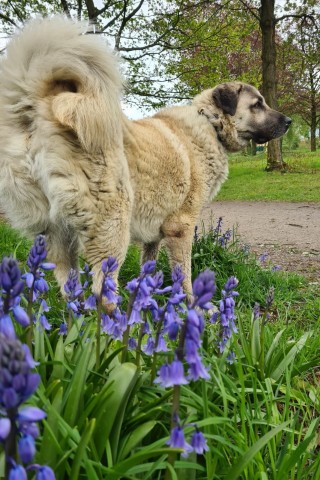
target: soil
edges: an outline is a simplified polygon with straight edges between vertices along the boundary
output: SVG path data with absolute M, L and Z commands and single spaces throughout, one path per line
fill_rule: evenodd
M 268 253 L 267 261 L 274 265 L 279 265 L 285 271 L 292 271 L 304 275 L 311 284 L 320 285 L 320 204 L 316 203 L 263 202 L 233 201 L 214 201 L 203 209 L 201 219 L 207 226 L 217 222 L 218 217 L 222 217 L 224 231 L 235 226 L 241 242 L 250 246 L 250 250 L 254 252 L 259 256 Z

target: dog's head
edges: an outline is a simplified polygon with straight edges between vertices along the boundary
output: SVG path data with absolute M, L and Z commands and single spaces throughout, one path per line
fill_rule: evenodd
M 216 129 L 221 142 L 228 151 L 236 151 L 241 149 L 247 145 L 248 141 L 252 139 L 257 143 L 264 143 L 281 136 L 286 132 L 291 123 L 291 119 L 269 107 L 262 96 L 256 88 L 241 82 L 230 82 L 218 86 L 213 89 L 206 91 L 194 98 L 194 103 L 209 119 L 212 114 L 216 119 L 215 124 L 212 122 Z

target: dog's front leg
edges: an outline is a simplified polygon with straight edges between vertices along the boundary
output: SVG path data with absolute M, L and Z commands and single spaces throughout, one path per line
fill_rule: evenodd
M 117 284 L 119 270 L 125 259 L 130 239 L 130 229 L 131 201 L 126 192 L 122 192 L 116 199 L 109 199 L 107 206 L 104 211 L 96 216 L 90 227 L 85 233 L 85 239 L 84 243 L 86 259 L 91 266 L 94 273 L 92 290 L 95 295 L 100 296 L 101 292 L 104 275 L 101 269 L 102 261 L 111 256 L 115 258 L 119 266 L 117 270 L 111 273 Z M 107 303 L 105 298 L 102 302 Z
M 185 218 L 183 217 L 173 218 L 163 226 L 162 231 L 164 235 L 164 241 L 168 251 L 169 258 L 171 269 L 173 269 L 176 265 L 180 265 L 184 275 L 184 279 L 182 285 L 184 290 L 187 294 L 189 300 L 192 300 L 192 289 L 191 266 L 192 245 L 194 232 L 194 224 L 190 218 Z

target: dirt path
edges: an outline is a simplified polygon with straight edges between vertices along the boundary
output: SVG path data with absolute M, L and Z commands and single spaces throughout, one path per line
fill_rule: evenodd
M 201 219 L 209 226 L 212 216 L 215 224 L 220 215 L 223 219 L 223 230 L 236 226 L 242 243 L 250 245 L 252 251 L 260 255 L 267 252 L 269 261 L 275 265 L 280 265 L 283 270 L 299 272 L 307 277 L 310 282 L 320 282 L 320 204 L 310 203 L 247 202 L 237 201 L 212 201 L 202 212 Z

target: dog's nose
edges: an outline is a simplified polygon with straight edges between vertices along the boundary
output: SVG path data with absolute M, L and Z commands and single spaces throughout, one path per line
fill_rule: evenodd
M 287 117 L 285 117 L 285 123 L 287 128 L 289 128 L 289 126 L 290 126 L 292 122 L 291 118 Z

